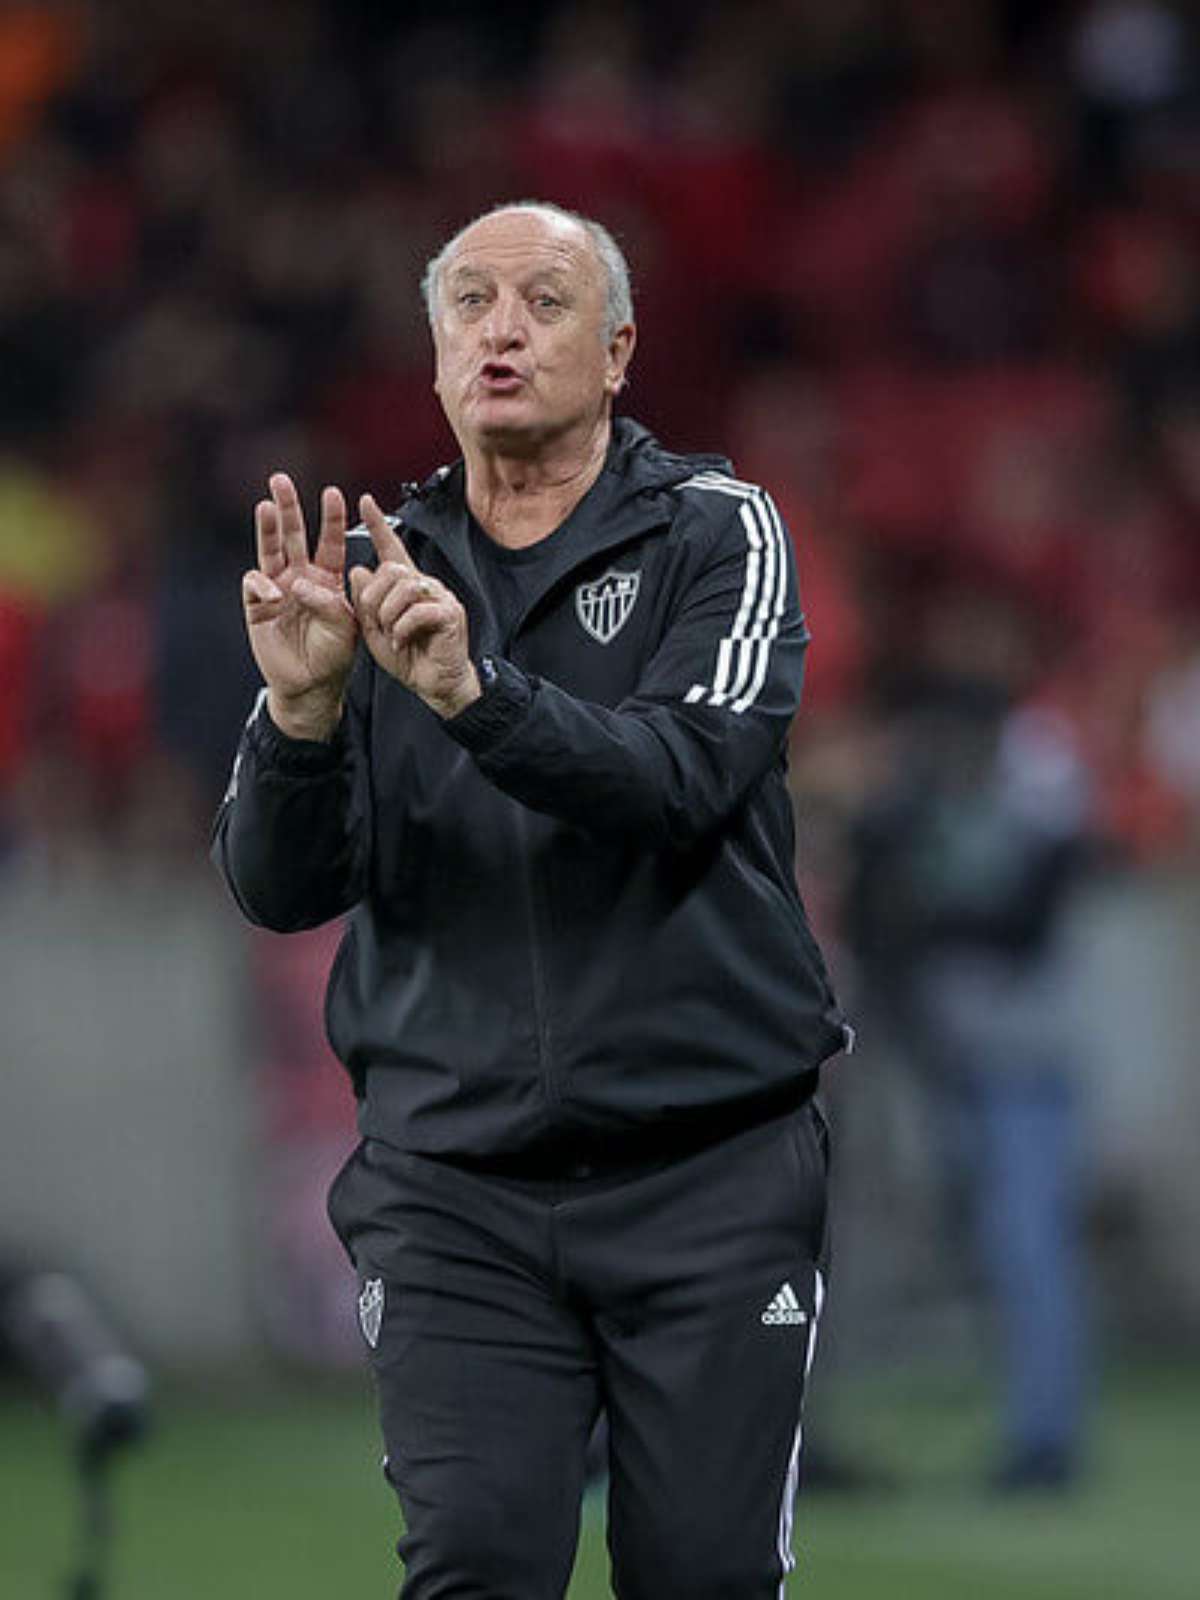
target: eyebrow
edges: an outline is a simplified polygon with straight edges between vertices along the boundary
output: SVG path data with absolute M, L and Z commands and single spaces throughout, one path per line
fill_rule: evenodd
M 571 280 L 571 275 L 559 268 L 553 267 L 539 269 L 529 274 L 525 280 L 527 284 L 538 282 L 547 282 L 563 287 L 569 287 Z
M 531 271 L 521 280 L 524 287 L 541 282 L 548 282 L 565 289 L 570 287 L 570 274 L 557 266 L 548 265 Z M 491 270 L 485 267 L 465 262 L 450 265 L 445 278 L 450 282 L 472 279 L 486 280 L 495 276 Z

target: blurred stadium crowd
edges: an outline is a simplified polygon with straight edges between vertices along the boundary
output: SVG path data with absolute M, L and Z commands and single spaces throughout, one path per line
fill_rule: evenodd
M 1137 860 L 1173 859 L 1194 845 L 1200 790 L 1200 102 L 1194 10 L 1160 0 L 733 0 L 515 4 L 276 0 L 213 8 L 166 0 L 136 6 L 44 2 L 0 5 L 0 814 L 3 849 L 60 858 L 102 849 L 193 858 L 252 689 L 235 583 L 250 551 L 250 509 L 268 470 L 285 465 L 312 494 L 326 480 L 387 497 L 449 456 L 415 281 L 446 233 L 495 200 L 530 194 L 585 209 L 612 225 L 632 259 L 642 333 L 627 407 L 676 447 L 727 449 L 741 474 L 769 484 L 795 532 L 816 641 L 798 782 L 839 804 L 871 787 L 876 733 L 931 672 L 980 673 L 1064 716 L 1092 773 L 1103 828 Z

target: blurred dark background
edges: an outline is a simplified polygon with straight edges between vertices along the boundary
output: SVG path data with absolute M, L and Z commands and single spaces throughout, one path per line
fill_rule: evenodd
M 921 1471 L 854 1436 L 863 1382 L 894 1396 L 915 1371 L 987 1398 L 962 1471 L 1003 1487 L 1033 1418 L 1054 1415 L 1061 1455 L 1043 1488 L 1088 1482 L 1110 1385 L 1163 1367 L 1195 1374 L 1200 1312 L 1197 1030 L 1200 894 L 1200 12 L 1158 0 L 793 0 L 508 4 L 256 0 L 233 5 L 0 2 L 0 712 L 0 1262 L 58 1265 L 86 1279 L 155 1370 L 178 1376 L 355 1365 L 347 1273 L 322 1218 L 323 1189 L 354 1135 L 352 1099 L 320 1033 L 320 997 L 337 929 L 287 941 L 251 935 L 224 902 L 205 859 L 207 831 L 256 682 L 239 622 L 238 577 L 251 558 L 251 509 L 270 470 L 388 500 L 454 451 L 434 398 L 418 275 L 441 241 L 478 211 L 509 197 L 552 199 L 605 220 L 630 255 L 641 337 L 625 407 L 676 448 L 719 449 L 772 490 L 793 531 L 815 644 L 792 759 L 801 883 L 860 1028 L 860 1051 L 826 1075 L 838 1146 L 838 1273 L 811 1432 L 814 1456 L 844 1488 Z

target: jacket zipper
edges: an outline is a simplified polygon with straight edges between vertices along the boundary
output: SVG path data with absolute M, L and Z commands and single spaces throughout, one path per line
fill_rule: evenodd
M 561 1087 L 554 1069 L 552 1036 L 549 1018 L 547 987 L 542 949 L 542 921 L 539 910 L 538 893 L 530 850 L 528 817 L 525 808 L 517 802 L 513 813 L 518 852 L 519 868 L 525 908 L 529 956 L 529 972 L 535 1034 L 535 1060 L 547 1110 L 552 1111 L 561 1106 Z M 502 653 L 510 656 L 520 625 L 519 621 L 501 642 Z
M 553 1070 L 544 967 L 542 958 L 536 890 L 528 849 L 528 828 L 524 808 L 516 805 L 513 813 L 530 957 L 530 987 L 535 1038 L 535 1064 L 548 1108 L 558 1106 L 561 1098 Z M 460 582 L 473 592 L 479 605 L 480 614 L 489 618 L 489 627 L 496 624 L 490 601 L 477 577 L 467 571 L 441 543 L 422 530 L 434 548 L 445 560 Z M 497 639 L 496 647 L 500 653 L 507 654 L 512 642 L 512 635 L 507 639 Z
M 514 817 L 529 944 L 530 979 L 535 1037 L 535 1059 L 547 1109 L 553 1111 L 562 1107 L 562 1087 L 554 1065 L 553 1038 L 549 1017 L 537 889 L 530 858 L 527 818 L 523 807 L 517 806 Z M 555 590 L 574 578 L 577 568 L 600 554 L 613 554 L 645 534 L 663 519 L 656 513 L 637 520 L 574 561 L 514 619 L 508 637 L 500 643 L 501 653 L 509 657 L 517 637 L 533 612 Z M 486 610 L 491 608 L 479 582 L 468 575 L 448 548 L 424 528 L 425 535 L 459 578 L 474 590 Z
M 552 1055 L 552 1038 L 548 1013 L 545 973 L 542 951 L 536 886 L 529 853 L 528 825 L 524 808 L 517 804 L 514 813 L 514 829 L 516 834 L 521 884 L 525 907 L 530 965 L 530 983 L 535 1039 L 535 1061 L 547 1107 L 556 1109 L 561 1103 L 561 1092 L 554 1070 Z M 461 582 L 473 590 L 485 613 L 490 612 L 490 602 L 481 585 L 464 571 L 445 548 L 432 541 Z M 523 617 L 515 626 L 507 639 L 498 640 L 499 652 L 508 655 Z
M 561 1088 L 554 1068 L 552 1036 L 548 1013 L 545 974 L 542 952 L 541 929 L 533 867 L 530 860 L 527 818 L 523 807 L 518 806 L 513 816 L 518 839 L 528 935 L 531 991 L 535 1032 L 535 1045 L 537 1068 L 548 1108 L 555 1109 L 561 1105 Z

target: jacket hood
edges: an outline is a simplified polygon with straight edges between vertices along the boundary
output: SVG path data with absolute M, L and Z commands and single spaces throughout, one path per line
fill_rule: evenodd
M 680 454 L 666 450 L 644 426 L 630 418 L 621 417 L 614 420 L 607 461 L 602 475 L 629 482 L 635 493 L 649 487 L 671 488 L 702 471 L 732 472 L 732 463 L 724 455 L 710 453 Z

